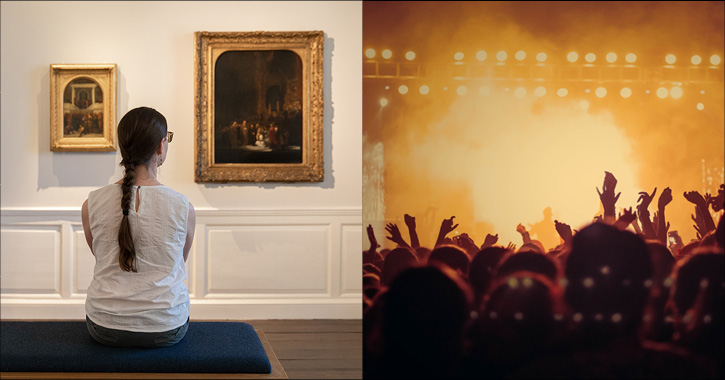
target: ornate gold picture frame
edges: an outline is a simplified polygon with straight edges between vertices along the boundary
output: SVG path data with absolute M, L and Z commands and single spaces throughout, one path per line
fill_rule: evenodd
M 116 95 L 116 64 L 51 64 L 50 69 L 50 151 L 72 151 L 79 152 L 102 151 L 115 151 Z
M 195 32 L 195 157 L 195 182 L 322 182 L 324 177 L 323 136 L 323 53 L 324 33 L 320 31 L 304 32 Z

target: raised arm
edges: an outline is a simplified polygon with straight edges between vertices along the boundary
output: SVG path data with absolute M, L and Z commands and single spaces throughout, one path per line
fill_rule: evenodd
M 377 241 L 372 225 L 369 224 L 367 227 L 367 233 L 370 244 L 369 250 L 367 251 L 368 255 L 372 256 L 380 246 Z
M 708 201 L 698 192 L 696 191 L 684 192 L 684 197 L 690 202 L 694 204 L 700 212 L 703 219 L 706 231 L 702 231 L 704 237 L 704 234 L 710 231 L 715 230 L 716 226 L 709 212 L 708 207 Z
M 404 219 L 406 225 L 408 229 L 412 248 L 416 249 L 420 247 L 419 239 L 417 234 L 415 217 L 405 214 Z
M 447 234 L 455 230 L 458 226 L 458 224 L 453 225 L 453 220 L 456 216 L 453 216 L 449 219 L 445 219 L 442 221 L 438 236 L 436 240 L 436 247 L 444 243 Z
M 521 235 L 523 240 L 523 244 L 526 244 L 531 243 L 530 235 L 523 224 L 519 223 L 516 229 Z
M 648 208 L 655 195 L 657 191 L 656 186 L 651 195 L 646 192 L 639 192 L 640 196 L 638 199 L 637 213 L 642 226 L 643 231 L 646 239 L 657 239 L 657 235 L 650 219 L 650 214 Z
M 571 228 L 568 224 L 560 222 L 557 220 L 555 220 L 555 228 L 558 233 L 563 240 L 564 240 L 565 244 L 570 245 L 572 240 L 573 236 Z
M 667 245 L 668 233 L 670 226 L 666 221 L 665 214 L 665 209 L 666 205 L 672 201 L 671 189 L 667 186 L 662 192 L 659 198 L 658 203 L 658 217 L 657 234 L 657 238 L 662 244 Z
M 605 177 L 603 183 L 602 192 L 599 191 L 598 186 L 596 189 L 604 210 L 604 221 L 610 224 L 614 223 L 616 217 L 615 206 L 622 192 L 614 194 L 617 182 L 616 178 L 614 177 L 612 173 L 605 171 Z
M 412 248 L 403 238 L 399 230 L 398 226 L 394 223 L 388 223 L 385 228 L 387 232 L 391 234 L 391 236 L 386 236 L 387 239 L 394 242 L 400 246 L 405 247 Z

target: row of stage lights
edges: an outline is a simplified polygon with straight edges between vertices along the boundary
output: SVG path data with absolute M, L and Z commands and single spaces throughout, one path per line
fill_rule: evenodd
M 683 95 L 683 89 L 679 86 L 675 86 L 670 88 L 660 87 L 655 91 L 656 96 L 661 99 L 669 97 L 676 99 L 680 99 Z M 528 92 L 526 88 L 520 86 L 513 90 L 514 96 L 521 99 L 527 96 Z M 608 92 L 605 87 L 599 87 L 594 90 L 594 95 L 598 98 L 603 98 L 607 96 Z M 628 87 L 622 87 L 619 93 L 622 98 L 630 98 L 633 94 L 633 90 Z M 541 86 L 533 90 L 534 95 L 538 97 L 542 97 L 546 95 L 548 91 L 545 87 Z M 478 91 L 479 95 L 486 96 L 491 94 L 491 87 L 487 86 L 481 86 Z M 463 96 L 468 94 L 468 86 L 461 85 L 456 88 L 457 95 Z M 569 93 L 568 89 L 563 87 L 556 90 L 556 95 L 562 98 L 566 97 Z M 426 85 L 421 85 L 417 91 L 422 95 L 428 95 L 430 92 L 430 87 Z M 398 87 L 398 92 L 402 95 L 406 95 L 410 90 L 407 85 L 402 85 Z M 387 98 L 380 98 L 380 105 L 383 107 L 387 106 L 389 102 Z M 704 109 L 703 103 L 697 103 L 696 107 L 699 111 Z M 593 90 L 585 88 L 584 92 L 589 95 Z M 646 95 L 652 94 L 650 90 L 643 90 Z M 705 94 L 705 90 L 701 90 L 699 94 Z M 504 91 L 509 92 L 510 88 L 505 88 Z M 447 92 L 447 86 L 442 89 Z M 588 102 L 582 101 L 586 104 L 588 109 Z M 391 89 L 387 85 L 386 90 Z
M 505 51 L 498 51 L 495 55 L 496 60 L 501 63 L 505 62 L 508 58 L 508 53 Z M 488 53 L 484 50 L 479 50 L 475 55 L 476 60 L 483 63 L 488 57 Z M 612 51 L 605 55 L 605 60 L 609 63 L 615 63 L 619 58 L 617 54 Z M 714 66 L 719 65 L 722 61 L 720 55 L 714 54 L 709 57 L 710 64 Z M 514 54 L 514 58 L 518 61 L 524 61 L 528 55 L 524 50 L 519 50 Z M 567 54 L 567 62 L 576 63 L 579 59 L 579 54 L 576 52 L 571 52 Z M 636 53 L 629 53 L 624 56 L 624 60 L 629 64 L 635 63 L 637 59 Z M 597 58 L 596 54 L 590 52 L 584 55 L 584 60 L 588 63 L 594 63 Z M 548 58 L 547 54 L 543 52 L 538 52 L 535 57 L 536 61 L 543 64 Z M 667 54 L 664 59 L 667 64 L 672 65 L 677 62 L 677 57 L 673 54 Z M 689 61 L 694 65 L 699 65 L 703 62 L 703 58 L 699 55 L 693 55 Z M 378 55 L 375 49 L 370 48 L 365 51 L 365 56 L 369 59 L 373 59 Z M 381 52 L 382 58 L 387 60 L 392 58 L 392 50 L 386 49 Z M 412 51 L 405 52 L 405 58 L 409 61 L 413 61 L 416 57 L 416 53 Z M 454 60 L 460 62 L 466 57 L 463 52 L 458 52 L 453 55 Z

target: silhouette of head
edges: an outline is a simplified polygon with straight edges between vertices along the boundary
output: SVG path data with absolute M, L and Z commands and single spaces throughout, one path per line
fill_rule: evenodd
M 502 278 L 520 271 L 526 271 L 540 274 L 545 276 L 551 281 L 557 281 L 559 270 L 555 261 L 543 254 L 531 251 L 525 251 L 514 254 L 510 254 L 501 261 L 496 271 L 496 278 Z
M 408 268 L 417 264 L 418 261 L 416 256 L 411 249 L 403 247 L 398 247 L 389 252 L 385 258 L 385 259 L 382 271 L 382 284 L 387 287 L 399 273 Z
M 446 245 L 434 249 L 428 259 L 428 264 L 433 264 L 437 263 L 446 265 L 454 270 L 458 270 L 463 276 L 467 275 L 470 262 L 469 256 L 459 247 L 451 245 Z
M 469 281 L 475 293 L 477 302 L 485 294 L 494 276 L 497 267 L 501 258 L 505 256 L 509 251 L 502 247 L 497 247 L 488 247 L 480 251 L 476 254 L 471 262 L 469 269 Z

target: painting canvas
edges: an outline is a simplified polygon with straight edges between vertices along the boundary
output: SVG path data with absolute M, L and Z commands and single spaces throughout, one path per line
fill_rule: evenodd
M 197 182 L 321 182 L 324 178 L 322 143 L 323 130 L 322 119 L 323 115 L 322 76 L 324 34 L 320 32 L 197 32 L 195 36 L 196 48 L 196 157 L 195 178 Z
M 116 64 L 101 64 L 99 65 L 51 65 L 51 87 L 50 91 L 51 103 L 51 151 L 115 151 L 114 139 L 115 123 L 115 96 Z

